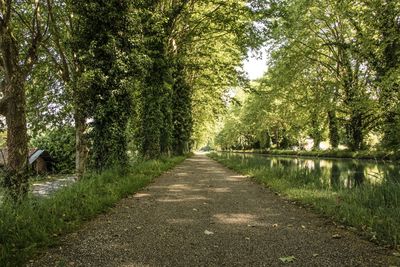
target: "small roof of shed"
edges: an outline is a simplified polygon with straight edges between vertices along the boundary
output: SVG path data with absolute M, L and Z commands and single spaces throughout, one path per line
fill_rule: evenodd
M 37 149 L 37 148 L 35 149 L 31 149 L 29 153 L 29 163 L 30 165 L 34 163 L 39 157 L 41 157 L 45 160 L 48 161 L 52 161 L 52 159 L 49 153 L 45 150 Z
M 52 161 L 52 159 L 49 153 L 45 150 L 35 148 L 29 150 L 28 158 L 30 166 L 32 164 L 40 157 L 44 158 L 47 161 Z M 0 166 L 3 166 L 7 164 L 8 160 L 8 150 L 6 149 L 0 149 Z

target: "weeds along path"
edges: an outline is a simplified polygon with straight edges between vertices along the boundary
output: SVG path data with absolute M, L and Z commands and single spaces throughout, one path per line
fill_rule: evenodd
M 31 266 L 283 266 L 293 261 L 292 266 L 381 266 L 398 265 L 398 258 L 390 256 L 391 252 L 359 238 L 353 234 L 336 227 L 320 217 L 287 202 L 261 186 L 254 183 L 247 178 L 230 171 L 204 155 L 195 155 L 171 171 L 164 174 L 146 189 L 122 201 L 109 212 L 86 224 L 79 232 L 68 235 L 62 241 L 61 245 L 49 250 L 40 259 L 30 262 Z

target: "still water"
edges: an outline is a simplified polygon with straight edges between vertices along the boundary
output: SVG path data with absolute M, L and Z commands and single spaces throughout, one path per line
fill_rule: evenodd
M 385 182 L 393 182 L 400 183 L 400 164 L 397 162 L 387 162 L 366 160 L 346 159 L 324 159 L 300 157 L 276 156 L 242 153 L 228 153 L 235 157 L 239 156 L 243 159 L 255 159 L 258 163 L 262 162 L 265 167 L 274 168 L 283 168 L 287 170 L 300 171 L 307 172 L 314 177 L 318 177 L 320 183 L 333 189 L 338 188 L 352 188 L 366 184 L 373 185 L 379 185 Z

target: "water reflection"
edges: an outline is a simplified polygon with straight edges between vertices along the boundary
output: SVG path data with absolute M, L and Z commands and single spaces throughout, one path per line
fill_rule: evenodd
M 340 187 L 340 180 L 341 172 L 337 162 L 332 162 L 331 166 L 330 179 L 330 185 L 331 185 L 333 189 L 339 189 Z
M 242 153 L 233 153 L 227 156 L 242 157 L 242 162 L 250 158 L 256 158 L 263 161 L 263 165 L 269 168 L 284 169 L 289 171 L 304 172 L 315 179 L 314 183 L 319 183 L 332 189 L 347 188 L 353 188 L 358 187 L 364 184 L 378 185 L 387 182 L 393 182 L 400 183 L 400 165 L 396 163 L 388 163 L 372 161 L 348 159 L 317 159 L 293 157 L 259 155 Z

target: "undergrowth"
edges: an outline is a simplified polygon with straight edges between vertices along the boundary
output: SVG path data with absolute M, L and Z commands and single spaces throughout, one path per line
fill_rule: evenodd
M 74 230 L 84 222 L 106 211 L 118 201 L 149 184 L 152 180 L 163 172 L 173 167 L 184 160 L 184 156 L 136 163 L 125 176 L 116 171 L 109 171 L 100 175 L 92 174 L 66 188 L 61 189 L 48 198 L 30 196 L 27 200 L 17 206 L 4 202 L 0 207 L 0 266 L 21 266 L 43 248 L 57 244 L 59 236 Z
M 220 153 L 212 153 L 209 156 L 226 166 L 238 172 L 249 176 L 261 183 L 282 194 L 286 197 L 304 204 L 311 205 L 314 209 L 323 214 L 332 218 L 336 221 L 356 228 L 368 236 L 370 240 L 377 241 L 382 244 L 388 244 L 395 247 L 400 244 L 400 183 L 386 181 L 379 185 L 374 185 L 366 184 L 359 187 L 350 189 L 342 188 L 333 189 L 321 181 L 319 176 L 306 170 L 296 170 L 283 167 L 284 166 L 271 168 L 265 164 L 265 158 L 260 156 L 248 157 L 244 157 L 240 154 Z

